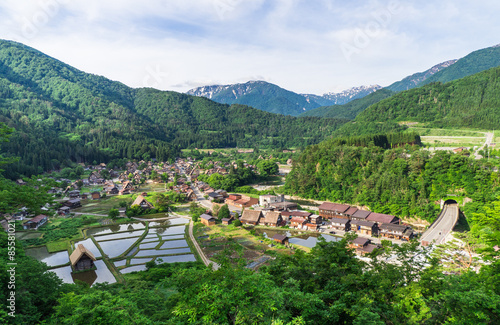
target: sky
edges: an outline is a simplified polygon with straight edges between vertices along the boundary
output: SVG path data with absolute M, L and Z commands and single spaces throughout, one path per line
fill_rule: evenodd
M 473 51 L 500 43 L 500 1 L 494 0 L 473 1 L 463 0 L 420 1 L 376 0 L 359 1 L 321 0 L 107 0 L 2 0 L 0 4 L 0 38 L 20 42 L 86 72 L 104 76 L 132 87 L 146 87 L 183 92 L 204 85 L 241 83 L 251 80 L 263 80 L 295 92 L 317 94 L 340 91 L 356 86 L 376 84 L 386 86 L 416 72 L 421 72 L 443 61 L 460 58 Z

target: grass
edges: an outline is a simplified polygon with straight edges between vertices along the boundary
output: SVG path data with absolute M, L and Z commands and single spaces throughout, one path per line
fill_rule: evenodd
M 68 250 L 70 246 L 69 240 L 64 240 L 60 241 L 50 242 L 46 244 L 47 249 L 49 253 L 57 252 L 62 251 Z
M 461 147 L 459 146 L 467 147 L 478 146 L 483 144 L 486 138 L 482 137 L 455 137 L 433 136 L 422 136 L 421 139 L 424 145 L 428 146 L 445 147 Z
M 486 130 L 460 129 L 444 129 L 436 128 L 414 127 L 410 127 L 406 132 L 417 132 L 421 136 L 438 136 L 443 137 L 441 136 L 448 137 L 460 136 L 473 137 L 484 137 L 484 132 L 488 132 Z

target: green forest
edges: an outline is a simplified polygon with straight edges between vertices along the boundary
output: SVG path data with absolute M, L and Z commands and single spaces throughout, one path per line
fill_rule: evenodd
M 155 158 L 164 161 L 179 156 L 181 148 L 208 148 L 243 147 L 280 148 L 305 146 L 320 142 L 347 121 L 341 119 L 301 118 L 272 114 L 241 105 L 224 105 L 205 99 L 178 93 L 145 88 L 134 89 L 102 77 L 85 73 L 21 44 L 9 41 L 0 41 L 0 121 L 15 129 L 9 143 L 3 143 L 1 149 L 4 155 L 21 157 L 17 162 L 6 167 L 5 175 L 9 178 L 16 178 L 22 175 L 27 176 L 67 166 L 72 162 L 106 162 L 116 158 L 143 159 Z
M 467 127 L 487 129 L 496 129 L 500 123 L 500 73 L 500 68 L 495 68 L 461 79 L 445 83 L 433 83 L 421 87 L 398 93 L 371 106 L 357 116 L 355 120 L 360 122 L 411 121 L 420 122 L 432 127 Z

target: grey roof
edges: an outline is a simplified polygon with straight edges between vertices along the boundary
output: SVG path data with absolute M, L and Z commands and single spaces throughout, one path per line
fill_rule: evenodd
M 347 224 L 347 223 L 351 221 L 349 219 L 341 218 L 332 218 L 329 220 L 333 223 Z
M 355 217 L 359 219 L 366 219 L 371 213 L 371 211 L 361 210 L 357 210 L 356 212 L 352 214 L 352 217 Z
M 368 221 L 362 220 L 352 220 L 351 223 L 353 225 L 357 225 L 369 227 L 372 228 L 374 224 L 375 226 L 375 222 Z
M 216 218 L 214 218 L 214 217 L 207 214 L 202 214 L 200 217 L 206 220 L 210 220 L 209 221 Z

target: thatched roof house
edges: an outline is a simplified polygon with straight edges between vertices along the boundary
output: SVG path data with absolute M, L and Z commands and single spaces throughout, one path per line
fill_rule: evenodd
M 72 266 L 75 271 L 80 271 L 92 269 L 94 266 L 94 262 L 96 259 L 94 255 L 81 244 L 78 244 L 77 248 L 73 252 L 70 256 L 70 261 Z

